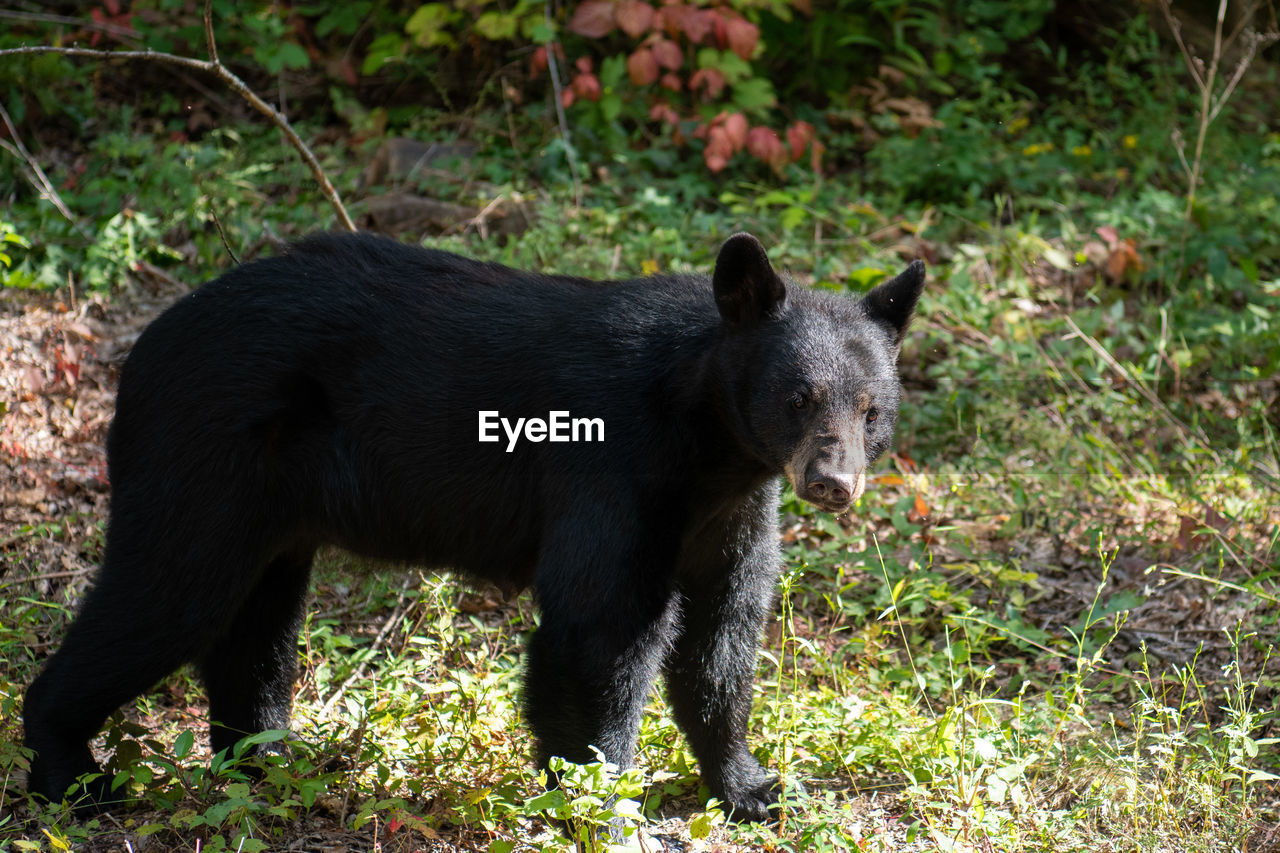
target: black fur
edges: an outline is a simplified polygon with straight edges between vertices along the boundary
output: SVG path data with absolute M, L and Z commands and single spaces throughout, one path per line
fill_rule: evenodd
M 79 774 L 97 770 L 86 744 L 111 712 L 189 660 L 199 667 L 208 687 L 214 751 L 246 734 L 287 725 L 296 670 L 296 642 L 313 553 L 325 543 L 377 558 L 446 567 L 507 586 L 533 586 L 543 619 L 528 648 L 525 700 L 540 757 L 590 761 L 592 744 L 623 767 L 631 762 L 643 703 L 659 670 L 709 788 L 741 818 L 764 819 L 777 800 L 776 781 L 748 752 L 746 733 L 758 644 L 779 569 L 778 476 L 787 472 L 801 497 L 842 512 L 860 492 L 866 466 L 889 446 L 898 403 L 896 353 L 925 277 L 919 264 L 859 302 L 783 285 L 755 238 L 738 234 L 724 245 L 713 277 L 665 276 L 611 283 L 531 274 L 364 236 L 314 236 L 280 256 L 234 269 L 180 301 L 145 330 L 124 368 L 108 447 L 113 498 L 104 565 L 64 643 L 25 696 L 26 743 L 35 751 L 30 790 L 58 800 Z M 511 420 L 560 410 L 605 422 L 604 442 L 478 442 L 479 410 L 496 410 Z

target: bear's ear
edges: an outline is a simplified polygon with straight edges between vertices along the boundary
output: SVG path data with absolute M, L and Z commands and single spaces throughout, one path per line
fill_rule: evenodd
M 905 271 L 894 278 L 877 286 L 865 295 L 861 303 L 869 319 L 887 326 L 894 336 L 895 347 L 900 345 L 908 327 L 915 307 L 925 285 L 925 264 L 920 260 L 914 260 Z
M 747 233 L 737 233 L 726 240 L 718 255 L 713 276 L 713 290 L 719 314 L 729 325 L 741 325 L 757 322 L 779 311 L 786 302 L 786 286 L 771 266 L 764 248 L 755 237 Z

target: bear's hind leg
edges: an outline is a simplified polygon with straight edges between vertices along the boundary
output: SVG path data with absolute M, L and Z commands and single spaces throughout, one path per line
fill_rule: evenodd
M 300 548 L 272 559 L 232 620 L 202 654 L 199 667 L 208 692 L 211 748 L 214 753 L 232 747 L 240 738 L 266 730 L 288 728 L 297 669 L 297 640 L 303 618 L 314 548 Z
M 99 771 L 88 746 L 112 711 L 147 690 L 199 653 L 201 638 L 220 628 L 217 622 L 234 592 L 229 583 L 163 583 L 174 575 L 156 573 L 152 583 L 138 582 L 140 573 L 121 566 L 122 559 L 114 556 L 110 554 L 60 647 L 28 690 L 24 702 L 25 744 L 35 752 L 28 781 L 28 790 L 58 802 L 78 775 Z M 87 791 L 89 798 L 101 804 L 111 796 L 106 779 Z

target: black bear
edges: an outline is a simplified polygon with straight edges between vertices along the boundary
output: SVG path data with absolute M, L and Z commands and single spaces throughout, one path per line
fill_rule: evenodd
M 25 695 L 25 742 L 34 752 L 28 788 L 60 800 L 79 775 L 98 770 L 87 744 L 114 710 L 187 661 L 195 664 L 208 690 L 212 750 L 224 750 L 245 734 L 288 726 L 298 639 L 313 553 L 325 543 L 381 559 L 442 567 L 511 587 L 533 587 L 542 622 L 529 642 L 524 697 L 540 760 L 593 761 L 593 746 L 621 767 L 632 761 L 643 704 L 659 671 L 709 789 L 740 819 L 765 820 L 778 801 L 777 779 L 751 756 L 746 736 L 757 650 L 780 568 L 778 513 L 781 474 L 801 498 L 831 513 L 845 511 L 863 490 L 866 469 L 890 445 L 901 395 L 895 361 L 926 276 L 920 261 L 858 301 L 785 284 L 755 237 L 739 233 L 723 243 L 711 277 L 675 275 L 609 282 L 527 273 L 367 235 L 315 235 L 278 256 L 236 268 L 179 301 L 146 329 L 124 365 L 108 447 L 113 498 L 103 566 L 65 640 Z M 102 801 L 109 793 L 101 779 L 87 794 Z

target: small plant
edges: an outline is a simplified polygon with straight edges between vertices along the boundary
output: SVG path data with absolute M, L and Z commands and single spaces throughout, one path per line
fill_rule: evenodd
M 529 813 L 541 813 L 562 824 L 580 851 L 604 851 L 609 845 L 606 839 L 632 836 L 645 818 L 640 804 L 636 799 L 644 790 L 642 770 L 633 768 L 620 772 L 617 766 L 602 760 L 581 765 L 554 756 L 550 762 L 550 770 L 558 780 L 557 787 L 535 797 L 524 805 Z
M 27 287 L 34 284 L 34 279 L 28 274 L 19 269 L 13 269 L 14 258 L 10 253 L 15 247 L 21 249 L 31 249 L 31 242 L 17 232 L 16 227 L 9 222 L 0 219 L 0 287 Z

